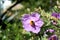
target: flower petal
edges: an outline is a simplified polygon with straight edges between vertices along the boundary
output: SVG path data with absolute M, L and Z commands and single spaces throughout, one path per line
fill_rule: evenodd
M 23 14 L 25 15 L 21 15 L 23 16 L 22 19 L 23 20 L 25 21 L 26 20 L 31 16 L 28 14 Z
M 60 14 L 58 14 L 57 18 L 60 19 Z
M 30 24 L 29 21 L 30 23 L 30 19 L 25 20 L 27 21 L 23 20 L 22 19 L 22 24 L 24 25 L 28 24 L 26 25 Z
M 40 18 L 40 14 L 36 12 L 34 12 L 30 15 L 33 17 Z
M 53 16 L 57 18 L 58 14 L 59 13 L 53 12 L 52 15 Z
M 58 40 L 58 37 L 56 35 L 52 35 L 52 36 L 47 39 L 49 40 Z
M 31 30 L 32 32 L 38 34 L 40 32 L 40 28 L 38 27 L 35 28 L 37 29 L 34 28 Z
M 23 28 L 27 31 L 31 31 L 32 29 L 32 28 L 29 24 L 27 25 L 23 25 Z
M 38 20 L 36 17 L 30 17 L 30 20 L 34 21 L 34 22 Z
M 35 22 L 35 25 L 39 27 L 42 27 L 44 23 L 43 21 L 39 19 L 39 20 Z

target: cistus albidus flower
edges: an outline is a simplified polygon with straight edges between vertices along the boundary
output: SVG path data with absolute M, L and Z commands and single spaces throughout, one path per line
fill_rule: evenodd
M 48 32 L 53 33 L 55 31 L 53 29 L 49 29 L 45 32 Z
M 58 19 L 60 19 L 60 13 L 53 12 L 52 15 L 54 17 Z
M 48 29 L 43 33 L 49 35 L 50 34 L 56 32 L 52 29 Z
M 53 35 L 49 37 L 48 40 L 58 40 L 58 37 L 55 35 Z
M 47 29 L 44 33 L 45 36 L 48 36 L 54 33 L 55 31 L 52 29 Z
M 47 34 L 48 38 L 48 40 L 58 40 L 57 34 L 56 36 L 54 33 L 55 31 L 53 29 L 50 29 L 46 30 L 45 34 Z
M 40 14 L 36 12 L 34 12 L 30 14 L 24 14 L 22 18 L 21 17 L 22 21 L 23 27 L 26 31 L 38 34 L 40 31 L 40 30 L 44 23 L 40 18 Z
M 55 26 L 57 23 L 58 18 L 60 21 L 60 13 L 53 12 L 52 15 L 51 15 L 53 20 L 51 21 Z

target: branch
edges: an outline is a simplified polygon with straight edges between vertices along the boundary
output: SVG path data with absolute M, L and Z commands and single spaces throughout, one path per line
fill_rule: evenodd
M 21 1 L 23 0 L 17 0 L 15 4 L 14 4 L 10 7 L 1 15 L 0 20 L 0 25 L 2 26 L 1 29 L 5 30 L 7 25 L 2 21 L 2 17 L 9 11 L 15 6 L 19 3 L 23 2 Z
M 2 12 L 1 18 L 9 11 L 15 6 L 23 1 L 24 0 L 18 0 L 14 3 L 16 4 L 14 4 L 10 7 L 3 13 Z

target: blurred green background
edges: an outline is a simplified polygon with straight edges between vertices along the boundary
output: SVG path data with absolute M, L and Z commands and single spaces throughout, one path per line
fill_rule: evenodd
M 47 14 L 51 14 L 53 12 L 60 12 L 60 0 L 19 0 L 22 1 L 18 3 L 20 4 L 18 4 L 9 10 L 8 11 L 5 15 L 1 18 L 4 23 L 5 24 L 6 24 L 6 26 L 4 25 L 3 27 L 3 23 L 1 24 L 0 25 L 0 40 L 40 40 L 38 37 L 34 37 L 36 38 L 34 39 L 31 33 L 29 32 L 27 32 L 23 29 L 22 24 L 20 18 L 21 18 L 23 14 L 27 14 L 33 12 L 38 12 L 44 14 L 44 13 Z M 3 1 L 1 0 L 0 1 L 0 5 L 1 5 L 0 8 L 0 14 L 3 15 L 3 14 L 6 10 L 7 8 L 8 10 L 7 6 L 5 10 L 2 5 L 3 5 L 1 2 Z M 56 33 L 60 39 L 60 28 L 55 28 L 56 32 Z M 16 1 L 20 1 L 18 0 L 10 0 L 13 5 Z M 43 39 L 43 40 L 47 40 L 44 36 Z M 46 21 L 48 23 L 47 19 L 43 20 Z M 6 1 L 3 2 L 4 3 Z M 43 19 L 44 19 L 44 18 L 43 17 Z M 59 23 L 59 25 L 60 25 L 60 24 Z

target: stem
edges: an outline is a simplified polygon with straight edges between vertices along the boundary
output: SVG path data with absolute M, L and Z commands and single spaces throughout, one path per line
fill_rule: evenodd
M 40 39 L 41 40 L 42 40 L 42 35 L 41 34 L 37 34 L 37 35 Z
M 40 35 L 40 40 L 42 40 L 41 36 Z
M 23 1 L 24 0 L 17 0 L 14 4 L 9 7 L 3 14 L 2 12 L 1 18 L 9 11 L 15 6 Z

